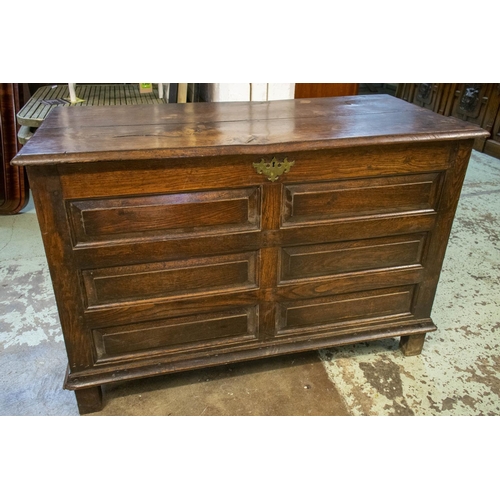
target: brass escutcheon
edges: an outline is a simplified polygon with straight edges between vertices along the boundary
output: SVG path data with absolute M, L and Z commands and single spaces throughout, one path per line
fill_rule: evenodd
M 253 166 L 259 174 L 260 173 L 266 175 L 268 179 L 273 182 L 277 180 L 280 175 L 289 171 L 292 166 L 294 165 L 295 161 L 289 162 L 286 157 L 282 162 L 278 160 L 274 156 L 271 161 L 267 162 L 263 159 L 257 163 L 253 163 Z

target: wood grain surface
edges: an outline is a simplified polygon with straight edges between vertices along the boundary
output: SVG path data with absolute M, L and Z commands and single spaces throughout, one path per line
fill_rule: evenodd
M 268 154 L 297 150 L 352 146 L 364 144 L 393 144 L 397 142 L 448 140 L 462 138 L 488 136 L 481 128 L 451 117 L 444 117 L 390 96 L 378 95 L 257 102 L 195 103 L 166 105 L 102 107 L 66 107 L 54 109 L 26 145 L 20 158 L 14 159 L 14 164 L 31 165 L 48 162 L 65 163 L 111 160 L 214 156 L 225 154 Z

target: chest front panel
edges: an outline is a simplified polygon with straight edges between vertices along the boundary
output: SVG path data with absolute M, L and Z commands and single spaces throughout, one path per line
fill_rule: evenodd
M 71 291 L 83 317 L 79 334 L 90 339 L 93 366 L 100 369 L 172 359 L 188 360 L 267 346 L 285 345 L 300 339 L 340 337 L 376 328 L 405 325 L 428 317 L 429 305 L 419 303 L 422 292 L 435 268 L 428 269 L 429 250 L 434 239 L 440 239 L 439 218 L 443 188 L 453 155 L 452 143 L 431 143 L 417 146 L 404 145 L 281 153 L 277 156 L 294 162 L 290 170 L 272 183 L 252 165 L 272 158 L 240 155 L 204 158 L 72 165 L 57 167 L 61 191 L 61 206 L 53 208 L 64 212 L 58 231 L 68 235 L 70 267 L 78 277 L 78 289 Z

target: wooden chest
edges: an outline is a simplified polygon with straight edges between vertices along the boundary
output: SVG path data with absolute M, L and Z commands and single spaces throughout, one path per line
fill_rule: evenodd
M 209 103 L 123 107 L 67 107 L 54 110 L 12 162 L 27 167 L 55 293 L 69 361 L 65 387 L 74 390 L 81 414 L 101 409 L 101 384 L 183 370 L 400 335 L 402 350 L 409 355 L 420 353 L 426 333 L 435 329 L 430 313 L 452 223 L 473 142 L 488 134 L 476 126 L 437 114 L 389 96 L 358 96 L 265 102 Z

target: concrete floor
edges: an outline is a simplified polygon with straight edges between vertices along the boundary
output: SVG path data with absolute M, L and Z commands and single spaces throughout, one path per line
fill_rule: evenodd
M 97 415 L 500 415 L 500 161 L 480 153 L 473 152 L 451 236 L 432 315 L 439 329 L 428 336 L 421 356 L 406 358 L 397 350 L 398 338 L 327 350 L 195 371 L 107 386 L 104 392 L 104 408 Z M 62 389 L 66 360 L 63 340 L 35 212 L 30 204 L 21 215 L 0 217 L 0 415 L 78 415 L 73 393 Z

